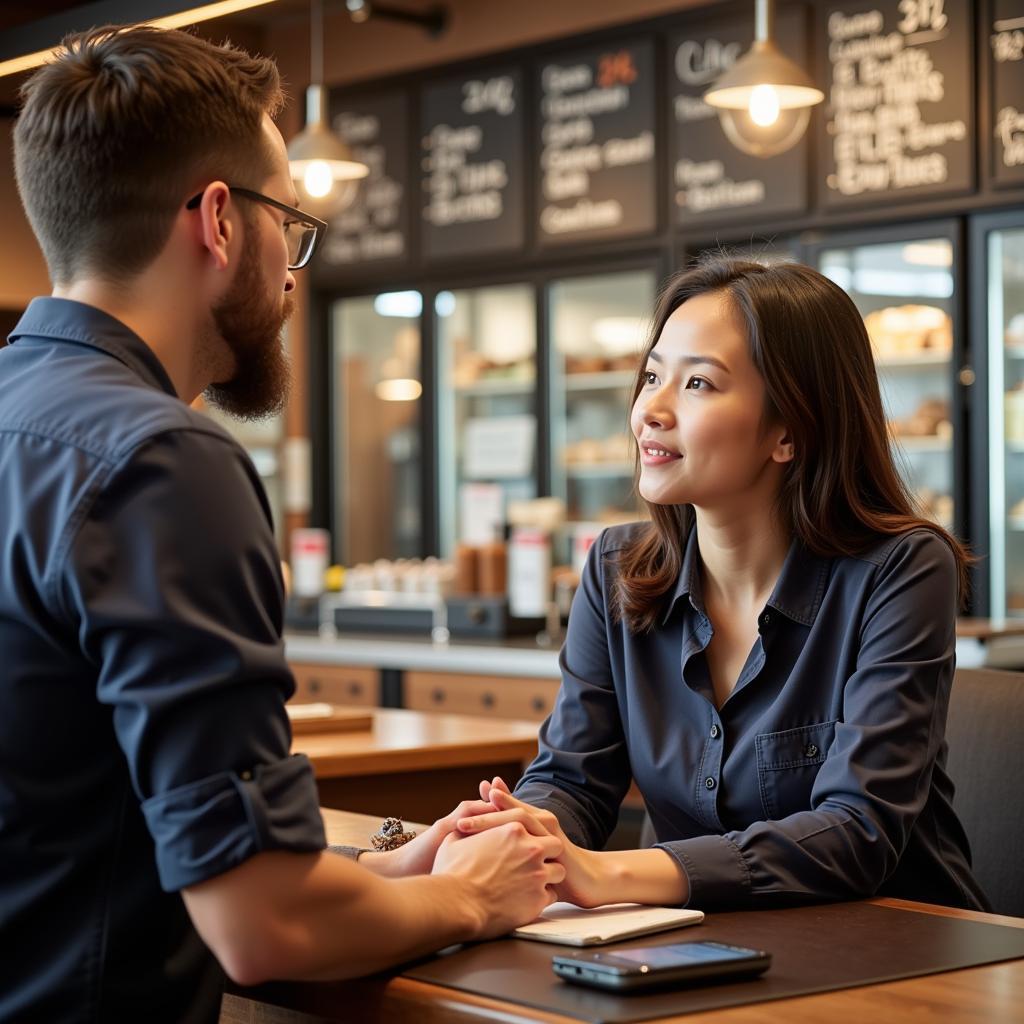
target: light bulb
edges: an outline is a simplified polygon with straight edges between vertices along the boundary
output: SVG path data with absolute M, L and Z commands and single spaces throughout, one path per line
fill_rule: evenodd
M 778 120 L 780 109 L 779 97 L 774 87 L 766 84 L 754 86 L 751 92 L 749 103 L 749 113 L 753 122 L 760 127 L 770 127 Z
M 329 164 L 323 160 L 311 160 L 305 170 L 304 175 L 304 186 L 308 195 L 314 198 L 323 198 L 329 194 L 333 185 L 333 175 Z

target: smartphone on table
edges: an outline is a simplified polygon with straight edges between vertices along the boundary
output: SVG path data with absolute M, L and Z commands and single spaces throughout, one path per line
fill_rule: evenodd
M 711 941 L 690 941 L 666 945 L 625 947 L 612 952 L 581 952 L 553 956 L 552 967 L 558 976 L 570 982 L 620 992 L 625 992 L 675 984 L 696 984 L 718 980 L 730 980 L 762 974 L 771 964 L 771 955 L 763 951 Z

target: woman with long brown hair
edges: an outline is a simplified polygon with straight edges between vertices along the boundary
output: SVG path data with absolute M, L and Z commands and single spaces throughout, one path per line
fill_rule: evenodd
M 459 822 L 463 833 L 518 819 L 532 832 L 564 837 L 567 875 L 558 895 L 585 906 L 618 901 L 754 907 L 793 901 L 853 898 L 884 894 L 978 909 L 986 902 L 970 872 L 967 840 L 952 808 L 943 736 L 953 670 L 955 615 L 965 589 L 969 557 L 956 538 L 921 516 L 894 465 L 868 336 L 853 302 L 836 285 L 809 267 L 713 257 L 677 275 L 662 293 L 635 387 L 630 424 L 637 443 L 637 483 L 652 521 L 605 530 L 589 555 L 561 657 L 563 682 L 556 708 L 541 730 L 540 752 L 512 796 L 499 779 L 480 788 L 495 810 Z M 601 853 L 632 777 L 642 792 L 658 841 L 653 849 Z

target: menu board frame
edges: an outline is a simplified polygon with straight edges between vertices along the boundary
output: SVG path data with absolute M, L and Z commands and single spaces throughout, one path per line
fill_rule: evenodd
M 553 49 L 535 59 L 532 77 L 534 91 L 531 132 L 535 164 L 532 179 L 535 207 L 531 227 L 535 250 L 548 252 L 657 236 L 664 212 L 660 198 L 665 149 L 663 104 L 660 87 L 664 79 L 660 40 L 652 33 L 632 32 L 627 38 L 611 37 L 603 41 Z M 593 123 L 598 118 L 610 118 L 618 129 L 624 111 L 611 101 L 632 102 L 630 91 L 637 74 L 636 51 L 647 51 L 650 71 L 641 95 L 650 123 L 635 122 L 626 132 L 604 137 L 609 131 L 608 121 Z M 626 173 L 649 175 L 641 205 L 631 210 L 622 208 L 635 194 L 637 185 L 602 197 L 600 178 L 594 202 L 593 182 L 602 174 L 619 184 Z M 545 214 L 556 211 L 570 215 L 578 209 L 590 223 L 556 233 L 544 228 Z M 547 104 L 561 102 L 580 112 L 549 120 L 543 113 Z M 565 169 L 549 181 L 545 163 L 561 158 Z M 634 218 L 634 224 L 612 224 L 615 214 Z M 576 202 L 570 210 L 557 204 L 561 202 Z M 548 190 L 553 187 L 566 193 L 552 196 Z
M 996 53 L 997 45 L 1003 57 L 1010 48 L 1014 55 L 1012 62 L 1019 70 L 1019 74 L 1024 80 L 1024 56 L 1015 56 L 1024 53 L 1024 2 L 1020 0 L 985 0 L 980 6 L 977 26 L 978 58 L 981 68 L 979 105 L 979 146 L 985 186 L 1001 193 L 1005 190 L 1024 187 L 1024 159 L 1008 170 L 1003 161 L 1003 149 L 1009 132 L 1015 153 L 1024 156 L 1024 87 L 1018 105 L 1004 103 L 998 80 L 1006 81 L 1006 70 Z M 997 22 L 1002 20 L 1003 8 L 1012 2 L 1021 11 L 1013 20 L 1023 23 L 1011 31 L 1014 37 L 1009 48 L 1007 39 L 995 40 Z
M 966 66 L 963 80 L 967 85 L 967 101 L 963 119 L 963 142 L 967 149 L 962 177 L 957 180 L 922 184 L 894 190 L 868 188 L 856 195 L 842 196 L 829 186 L 828 179 L 838 173 L 833 158 L 833 134 L 829 131 L 833 62 L 829 57 L 830 17 L 840 7 L 852 20 L 885 9 L 882 27 L 858 31 L 855 23 L 835 29 L 837 45 L 854 45 L 866 37 L 882 40 L 877 50 L 866 50 L 865 64 L 873 58 L 880 65 L 912 51 L 910 47 L 904 47 L 893 55 L 882 45 L 890 35 L 900 35 L 895 25 L 901 14 L 899 3 L 922 0 L 818 0 L 815 6 L 815 24 L 812 45 L 816 55 L 815 77 L 827 95 L 816 117 L 819 138 L 815 209 L 823 218 L 849 210 L 909 205 L 940 197 L 966 195 L 976 191 L 978 183 L 976 149 L 978 136 L 976 55 L 972 40 L 976 21 L 971 0 L 942 0 L 942 4 L 960 7 L 966 31 L 961 46 Z M 930 55 L 924 50 L 919 65 L 906 71 L 906 79 L 917 80 L 935 70 L 928 67 Z M 885 173 L 887 162 L 879 151 L 866 164 L 865 178 L 870 181 L 875 172 Z M 894 136 L 898 137 L 902 129 L 898 127 L 889 132 L 889 139 L 877 139 L 867 148 L 881 151 Z M 864 83 L 853 77 L 849 83 L 850 91 L 862 86 L 882 92 L 885 87 L 878 82 Z M 930 163 L 911 173 L 925 175 L 938 173 L 937 164 Z M 943 98 L 947 97 L 950 84 L 947 69 L 940 69 L 942 73 Z M 865 111 L 855 99 L 851 111 L 854 118 Z M 931 159 L 937 146 L 923 149 L 924 159 Z M 901 148 L 895 157 L 904 160 L 908 154 Z M 898 108 L 898 100 L 890 105 Z
M 528 242 L 527 195 L 529 188 L 526 140 L 529 122 L 528 69 L 521 61 L 506 61 L 456 74 L 436 75 L 422 81 L 417 97 L 417 216 L 420 258 L 425 261 L 456 261 L 524 252 Z M 436 177 L 437 187 L 449 190 L 454 221 L 446 225 L 431 224 L 427 214 L 431 187 Z M 427 104 L 445 90 L 461 98 L 462 109 L 441 120 L 427 117 Z M 498 150 L 481 152 L 481 147 L 494 144 L 497 136 Z M 511 239 L 495 238 L 495 231 L 513 234 Z M 464 250 L 459 247 L 464 238 L 471 244 Z M 495 207 L 501 211 L 493 218 L 488 215 Z M 511 213 L 503 205 L 511 201 Z M 511 130 L 511 139 L 501 134 Z M 514 118 L 503 124 L 502 117 Z
M 723 198 L 722 205 L 707 212 L 684 212 L 677 197 L 687 182 L 678 181 L 677 167 L 685 151 L 681 137 L 682 128 L 673 109 L 677 96 L 684 97 L 688 94 L 676 67 L 680 43 L 702 41 L 702 47 L 689 56 L 695 86 L 699 83 L 705 89 L 740 56 L 747 52 L 754 38 L 754 21 L 744 22 L 743 42 L 724 42 L 736 33 L 733 20 L 723 15 L 716 19 L 692 17 L 681 21 L 666 33 L 665 79 L 667 98 L 666 166 L 669 215 L 674 230 L 693 236 L 708 228 L 735 230 L 745 221 L 764 221 L 805 214 L 811 209 L 812 194 L 810 166 L 813 142 L 813 122 L 795 146 L 764 161 L 763 166 L 799 178 L 794 198 L 766 210 L 763 201 L 742 202 L 754 189 L 769 195 L 773 184 L 756 176 L 763 159 L 742 152 L 729 141 L 712 107 L 692 114 L 696 130 L 705 136 L 716 130 L 722 153 L 699 151 L 692 167 L 693 187 L 702 188 L 714 198 L 715 191 L 733 191 L 739 201 L 734 204 Z M 791 39 L 778 39 L 786 56 L 805 66 L 810 62 L 814 26 L 813 11 L 806 3 L 793 3 L 778 10 L 776 25 L 787 23 L 802 39 L 802 52 L 793 52 Z M 709 128 L 701 132 L 701 121 L 705 121 Z M 740 181 L 730 172 L 737 168 Z
M 328 229 L 317 264 L 325 275 L 341 274 L 355 266 L 379 268 L 389 273 L 411 264 L 410 209 L 413 193 L 408 177 L 408 129 L 410 96 L 407 89 L 386 88 L 371 91 L 333 93 L 328 107 L 333 129 L 351 145 L 356 157 L 365 156 L 363 148 L 369 151 L 370 176 L 359 183 L 360 193 L 351 208 L 338 215 L 340 220 L 353 214 L 370 226 L 369 234 L 357 229 L 344 233 L 333 227 Z M 395 244 L 394 233 L 399 235 L 402 250 L 394 255 L 369 256 L 361 252 L 352 259 L 330 260 L 326 258 L 332 243 L 358 250 Z M 346 114 L 352 115 L 353 128 L 349 136 L 339 130 L 338 123 Z M 389 194 L 394 195 L 395 187 L 399 190 L 396 201 L 397 209 L 387 209 Z M 400 122 L 397 132 L 391 121 L 397 111 Z M 367 202 L 367 188 L 376 190 L 372 200 Z M 335 234 L 342 235 L 344 241 L 334 242 Z M 390 137 L 380 138 L 385 131 Z M 401 145 L 392 146 L 397 139 Z

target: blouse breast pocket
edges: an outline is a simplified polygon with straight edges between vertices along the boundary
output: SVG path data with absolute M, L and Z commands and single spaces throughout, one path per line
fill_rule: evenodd
M 756 735 L 758 777 L 762 803 L 767 820 L 777 820 L 810 807 L 810 797 L 815 778 L 832 742 L 837 719 L 827 722 L 776 732 Z

